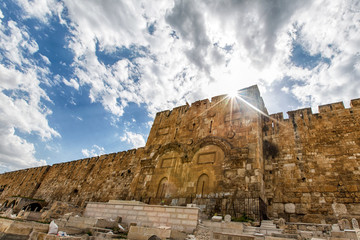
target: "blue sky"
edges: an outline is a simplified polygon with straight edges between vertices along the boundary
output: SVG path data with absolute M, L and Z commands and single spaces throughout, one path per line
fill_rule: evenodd
M 0 3 L 0 139 L 0 172 L 63 162 L 144 146 L 156 112 L 252 85 L 258 84 L 269 113 L 284 112 L 304 107 L 312 107 L 315 113 L 318 105 L 339 101 L 344 101 L 346 107 L 351 99 L 360 97 L 360 1 L 321 0 L 311 1 L 260 0 L 248 1 L 171 1 L 55 0 L 5 0 Z

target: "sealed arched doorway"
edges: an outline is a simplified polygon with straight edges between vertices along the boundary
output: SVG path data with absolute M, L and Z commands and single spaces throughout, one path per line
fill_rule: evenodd
M 161 179 L 159 183 L 156 195 L 156 198 L 160 198 L 161 199 L 165 197 L 168 180 L 167 177 L 165 177 Z
M 197 183 L 196 192 L 197 197 L 202 197 L 210 193 L 209 184 L 209 178 L 207 174 L 202 174 L 198 179 Z

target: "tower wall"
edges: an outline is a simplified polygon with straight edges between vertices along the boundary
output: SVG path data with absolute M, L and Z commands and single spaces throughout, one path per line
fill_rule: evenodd
M 282 217 L 291 221 L 315 222 L 319 223 L 323 220 L 330 222 L 337 222 L 334 220 L 347 216 L 359 216 L 360 210 L 360 99 L 351 101 L 351 108 L 345 109 L 342 102 L 319 106 L 319 113 L 313 114 L 310 108 L 302 109 L 288 112 L 289 119 L 283 119 L 282 113 L 271 115 L 272 119 L 266 119 L 263 130 L 265 169 L 266 195 L 269 202 L 268 209 L 271 217 Z

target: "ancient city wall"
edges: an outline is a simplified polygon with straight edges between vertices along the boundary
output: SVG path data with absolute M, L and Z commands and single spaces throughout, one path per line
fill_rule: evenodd
M 360 215 L 360 99 L 351 101 L 351 108 L 345 109 L 342 102 L 320 106 L 318 114 L 313 114 L 310 108 L 287 112 L 290 118 L 284 120 L 282 114 L 270 115 L 275 119 L 267 119 L 263 129 L 265 167 L 266 196 L 269 204 L 268 209 L 271 216 L 284 218 L 291 221 L 315 222 L 320 223 L 322 219 L 330 222 L 342 217 L 351 215 L 355 217 Z
M 32 168 L 21 170 L 0 174 L 0 199 L 4 199 L 5 197 L 18 196 L 33 197 L 43 180 L 46 174 L 50 167 L 51 166 L 44 166 L 40 167 Z
M 350 109 L 345 109 L 342 103 L 337 103 L 320 106 L 318 114 L 313 114 L 310 108 L 287 112 L 290 119 L 284 119 L 282 113 L 266 117 L 254 108 L 267 112 L 257 87 L 253 86 L 239 91 L 241 98 L 233 99 L 226 96 L 219 96 L 175 108 L 171 111 L 157 113 L 145 147 L 137 149 L 43 167 L 21 170 L 0 175 L 0 199 L 18 195 L 26 197 L 42 199 L 49 203 L 57 200 L 70 202 L 82 206 L 88 201 L 105 202 L 112 199 L 136 200 L 151 204 L 162 204 L 183 206 L 190 202 L 205 206 L 205 213 L 209 215 L 229 213 L 234 216 L 245 214 L 257 219 L 267 212 L 269 217 L 282 217 L 290 221 L 314 222 L 319 223 L 323 221 L 332 222 L 341 217 L 360 217 L 360 99 L 352 100 Z
M 144 153 L 141 147 L 140 149 L 110 154 L 66 163 L 56 164 L 51 167 L 34 197 L 46 200 L 47 202 L 51 202 L 55 200 L 66 201 L 80 205 L 84 205 L 86 201 L 107 201 L 111 199 L 127 199 L 131 194 L 132 185 L 139 163 L 140 156 Z

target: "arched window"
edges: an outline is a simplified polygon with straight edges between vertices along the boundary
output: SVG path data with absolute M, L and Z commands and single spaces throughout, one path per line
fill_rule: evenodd
M 164 179 L 163 177 L 159 183 L 157 191 L 156 198 L 163 198 L 165 197 L 166 189 L 168 180 L 165 176 Z
M 209 194 L 210 191 L 209 186 L 209 178 L 207 174 L 201 174 L 199 178 L 197 183 L 196 194 L 203 198 L 204 194 Z

